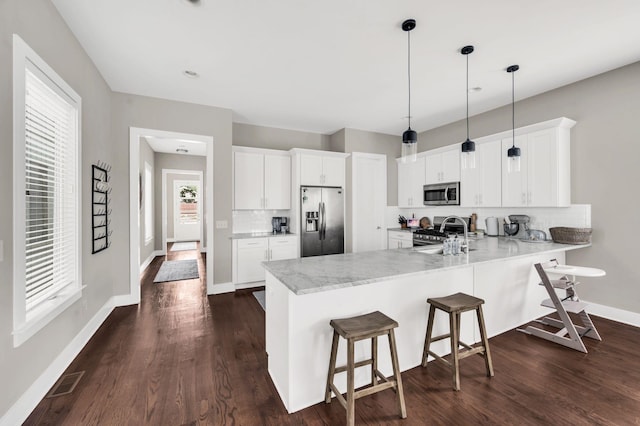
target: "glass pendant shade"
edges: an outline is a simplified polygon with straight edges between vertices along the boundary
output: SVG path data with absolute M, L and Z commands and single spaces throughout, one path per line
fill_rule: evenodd
M 461 167 L 464 169 L 472 169 L 476 168 L 476 155 L 475 151 L 469 151 L 467 152 L 463 152 L 461 156 Z
M 403 134 L 402 148 L 401 152 L 402 162 L 415 162 L 417 159 L 417 133 L 409 127 Z
M 521 152 L 520 148 L 513 146 L 508 149 L 508 173 L 519 173 L 521 169 Z

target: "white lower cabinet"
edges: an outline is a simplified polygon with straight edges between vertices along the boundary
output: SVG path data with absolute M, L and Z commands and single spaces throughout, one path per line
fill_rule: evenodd
M 413 247 L 413 236 L 412 232 L 408 231 L 388 231 L 388 249 L 407 248 Z
M 265 278 L 265 272 L 262 263 L 263 261 L 292 259 L 297 257 L 297 236 L 283 236 L 281 237 L 272 237 L 241 239 L 233 240 L 233 265 L 232 276 L 234 284 L 246 283 L 258 281 L 263 281 Z

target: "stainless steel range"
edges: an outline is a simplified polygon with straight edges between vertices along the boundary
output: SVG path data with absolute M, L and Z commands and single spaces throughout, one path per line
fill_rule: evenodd
M 441 225 L 447 216 L 434 216 L 434 224 L 433 228 L 425 229 L 419 229 L 413 232 L 413 247 L 418 246 L 442 244 L 449 234 L 455 234 L 464 235 L 464 226 L 457 222 L 446 222 L 443 232 L 440 232 Z M 470 222 L 470 218 L 465 217 L 464 219 L 468 230 Z
M 440 232 L 435 229 L 419 229 L 413 232 L 413 246 L 420 246 L 442 244 L 447 237 L 447 234 L 444 232 Z

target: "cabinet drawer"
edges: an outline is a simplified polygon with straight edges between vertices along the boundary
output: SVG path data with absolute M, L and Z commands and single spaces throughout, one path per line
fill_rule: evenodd
M 244 248 L 267 248 L 268 244 L 268 239 L 266 238 L 253 238 L 249 239 L 242 239 L 238 240 L 237 244 L 239 249 Z
M 388 231 L 388 238 L 398 239 L 401 240 L 408 241 L 412 241 L 413 237 L 413 233 L 410 231 Z
M 297 237 L 295 236 L 285 236 L 281 237 L 269 237 L 269 243 L 270 247 L 279 246 L 291 245 L 295 246 L 296 245 Z

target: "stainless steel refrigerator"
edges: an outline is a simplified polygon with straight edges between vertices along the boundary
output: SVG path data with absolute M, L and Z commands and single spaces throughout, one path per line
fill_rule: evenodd
M 301 256 L 304 257 L 344 253 L 344 195 L 341 187 L 323 187 L 301 186 Z

